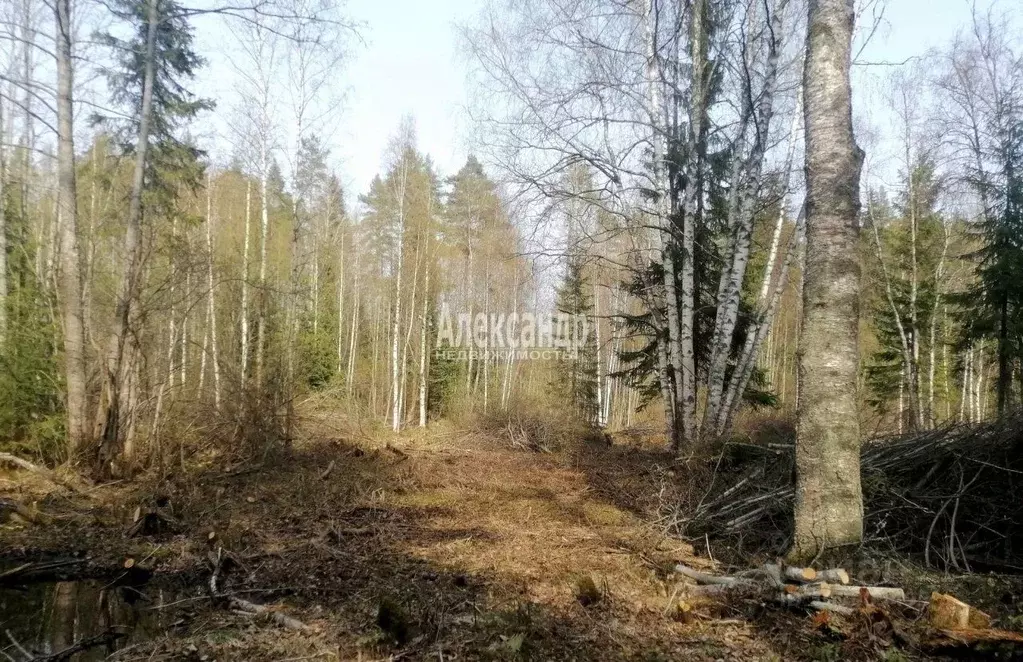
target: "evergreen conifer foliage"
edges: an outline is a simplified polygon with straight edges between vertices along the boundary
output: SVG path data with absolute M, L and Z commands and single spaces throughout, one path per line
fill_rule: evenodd
M 151 85 L 152 106 L 148 116 L 148 136 L 146 164 L 146 186 L 150 192 L 170 182 L 170 173 L 188 173 L 187 181 L 193 185 L 201 181 L 202 173 L 194 166 L 204 152 L 180 138 L 181 130 L 201 112 L 213 108 L 213 102 L 197 97 L 186 87 L 206 61 L 194 51 L 192 27 L 188 21 L 183 7 L 172 0 L 114 0 L 109 6 L 113 14 L 130 29 L 129 37 L 122 38 L 110 33 L 98 35 L 99 40 L 114 51 L 116 66 L 104 68 L 114 103 L 128 110 L 128 121 L 112 122 L 108 117 L 94 116 L 94 122 L 114 124 L 126 154 L 134 154 L 139 147 L 137 139 L 144 109 L 143 101 L 146 94 L 147 45 L 151 20 L 155 21 L 154 29 Z
M 996 389 L 998 415 L 1003 415 L 1010 409 L 1021 405 L 1020 398 L 1012 402 L 1013 372 L 1017 375 L 1016 394 L 1022 393 L 1018 367 L 1023 358 L 1023 112 L 1011 118 L 999 141 L 997 155 L 1000 171 L 996 187 L 991 187 L 988 197 L 996 205 L 984 214 L 980 227 L 985 243 L 975 256 L 978 263 L 976 284 L 966 293 L 967 317 L 966 334 L 971 338 L 994 338 L 997 343 L 997 359 L 998 363 Z
M 573 330 L 558 324 L 556 343 L 566 349 L 574 339 L 576 351 L 566 351 L 561 358 L 561 366 L 555 371 L 554 386 L 557 392 L 563 394 L 570 405 L 587 422 L 596 422 L 598 406 L 597 350 L 593 336 L 589 329 L 595 322 L 593 318 L 593 293 L 585 275 L 581 259 L 569 259 L 565 276 L 557 292 L 557 309 L 560 314 L 570 316 L 574 319 L 585 315 L 587 332 L 584 337 L 572 336 Z M 575 333 L 579 332 L 583 325 L 573 324 Z

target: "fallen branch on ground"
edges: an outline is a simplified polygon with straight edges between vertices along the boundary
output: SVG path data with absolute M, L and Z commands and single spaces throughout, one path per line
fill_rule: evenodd
M 287 629 L 306 632 L 311 630 L 307 625 L 296 619 L 276 610 L 269 606 L 256 604 L 238 597 L 222 595 L 219 590 L 219 582 L 222 568 L 230 557 L 224 554 L 223 547 L 218 546 L 215 556 L 211 554 L 211 560 L 214 566 L 207 585 L 211 597 L 214 601 L 225 599 L 230 608 L 245 614 L 255 616 L 265 616 L 278 625 Z
M 54 472 L 50 470 L 8 453 L 0 453 L 0 462 L 23 469 L 40 476 L 49 481 L 76 493 L 83 495 L 88 495 L 87 491 L 70 481 L 58 475 Z
M 309 631 L 310 628 L 304 623 L 281 612 L 273 610 L 270 606 L 260 605 L 235 597 L 230 597 L 229 602 L 230 606 L 234 609 L 250 615 L 259 615 L 266 616 L 275 623 L 287 629 L 298 631 Z
M 31 658 L 28 662 L 66 662 L 79 653 L 101 646 L 107 646 L 118 639 L 125 636 L 125 633 L 111 630 L 95 636 L 82 639 L 68 647 L 62 650 L 52 654 L 39 656 Z
M 49 580 L 55 577 L 54 571 L 65 567 L 87 563 L 87 559 L 69 559 L 49 562 L 31 562 L 25 563 L 0 573 L 0 585 L 7 585 L 33 581 Z
M 1015 525 L 1023 519 L 1023 500 L 1004 498 L 1023 471 L 1023 415 L 980 424 L 958 425 L 872 440 L 862 445 L 860 462 L 864 492 L 864 542 L 882 541 L 885 550 L 922 556 L 926 566 L 958 571 L 991 570 L 1004 572 L 1023 567 L 1023 529 Z M 716 472 L 707 492 L 687 517 L 672 520 L 681 535 L 696 539 L 727 539 L 746 551 L 775 548 L 777 538 L 790 538 L 794 492 L 792 481 L 795 457 L 791 446 L 781 453 L 763 445 L 729 444 L 722 453 L 731 453 L 720 474 Z M 839 584 L 832 576 L 817 579 Z

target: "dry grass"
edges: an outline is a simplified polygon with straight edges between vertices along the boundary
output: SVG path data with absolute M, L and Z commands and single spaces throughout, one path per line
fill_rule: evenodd
M 89 549 L 97 572 L 118 564 L 125 554 L 147 560 L 160 576 L 173 571 L 191 580 L 188 607 L 172 617 L 182 623 L 162 637 L 123 655 L 120 660 L 201 658 L 224 660 L 524 659 L 539 660 L 810 660 L 808 642 L 818 635 L 799 630 L 805 617 L 787 614 L 781 622 L 700 605 L 682 622 L 676 606 L 686 589 L 670 571 L 676 561 L 706 565 L 688 544 L 662 534 L 662 527 L 648 518 L 664 499 L 659 487 L 679 481 L 687 467 L 664 453 L 656 434 L 635 432 L 613 447 L 580 438 L 585 432 L 559 427 L 557 452 L 539 453 L 518 449 L 492 429 L 440 424 L 394 437 L 322 409 L 310 411 L 291 451 L 267 455 L 259 466 L 212 454 L 197 455 L 189 472 L 165 480 L 115 484 L 97 489 L 88 501 L 45 485 L 0 483 L 5 495 L 29 495 L 58 520 L 50 527 L 7 526 L 2 535 L 29 555 L 75 547 Z M 203 598 L 207 551 L 221 544 L 238 564 L 224 579 L 224 591 L 246 591 L 311 626 L 311 633 L 287 632 L 269 622 L 238 615 Z M 165 496 L 185 528 L 181 534 L 135 540 L 122 535 L 136 506 L 151 503 L 155 495 Z

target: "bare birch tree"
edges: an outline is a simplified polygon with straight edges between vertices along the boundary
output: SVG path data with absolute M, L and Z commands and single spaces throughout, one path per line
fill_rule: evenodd
M 73 101 L 74 80 L 72 16 L 70 0 L 54 0 L 56 53 L 57 63 L 58 197 L 61 220 L 61 262 L 60 275 L 64 336 L 68 439 L 71 452 L 81 452 L 86 440 L 86 423 L 87 417 L 85 347 L 82 284 L 78 229 L 76 173 L 75 169 Z M 0 236 L 5 232 L 0 221 Z M 0 254 L 7 250 L 0 244 Z M 0 298 L 0 308 L 6 303 Z

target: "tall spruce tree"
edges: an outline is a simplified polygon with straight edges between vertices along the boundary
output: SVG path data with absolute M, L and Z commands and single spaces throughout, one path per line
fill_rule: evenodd
M 1011 114 L 1008 108 L 997 132 L 999 138 L 996 155 L 999 171 L 995 184 L 982 184 L 988 187 L 986 198 L 994 203 L 993 209 L 986 210 L 980 227 L 985 244 L 975 255 L 978 262 L 976 284 L 965 296 L 967 316 L 966 333 L 971 338 L 995 338 L 997 345 L 997 409 L 999 416 L 1005 415 L 1013 405 L 1011 398 L 1014 371 L 1018 373 L 1023 356 L 1023 109 Z M 1018 399 L 1015 406 L 1023 405 Z
M 566 351 L 555 373 L 554 385 L 562 395 L 566 395 L 574 410 L 587 422 L 596 423 L 598 407 L 598 370 L 596 346 L 592 333 L 580 334 L 584 325 L 573 322 L 584 317 L 588 319 L 587 330 L 593 323 L 593 292 L 584 274 L 584 269 L 581 259 L 569 259 L 564 279 L 557 291 L 557 311 L 563 315 L 572 316 L 573 324 L 559 325 L 556 331 L 556 343 L 567 349 L 571 346 L 573 351 Z
M 162 211 L 174 212 L 173 196 L 183 185 L 198 186 L 203 171 L 198 165 L 199 150 L 178 138 L 181 128 L 211 103 L 194 97 L 185 86 L 204 61 L 193 50 L 192 28 L 182 7 L 171 0 L 115 0 L 110 9 L 130 31 L 126 39 L 107 33 L 100 38 L 117 53 L 117 67 L 106 70 L 114 101 L 127 108 L 129 120 L 119 127 L 126 151 L 134 157 L 134 164 L 124 240 L 124 267 L 116 304 L 115 317 L 107 348 L 103 400 L 97 414 L 99 445 L 97 449 L 97 467 L 100 474 L 110 474 L 124 449 L 127 383 L 135 358 L 131 329 L 139 315 L 139 300 L 143 285 L 145 251 L 143 242 L 144 226 Z

